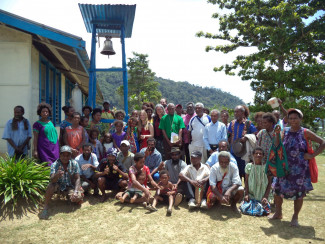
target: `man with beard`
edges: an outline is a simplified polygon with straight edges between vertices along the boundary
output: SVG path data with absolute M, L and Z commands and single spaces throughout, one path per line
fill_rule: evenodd
M 168 180 L 174 185 L 173 190 L 177 190 L 177 192 L 174 203 L 174 207 L 178 206 L 182 200 L 182 194 L 186 194 L 186 183 L 180 180 L 179 177 L 179 173 L 187 166 L 185 162 L 184 161 L 180 159 L 181 153 L 180 149 L 176 147 L 173 147 L 170 153 L 171 159 L 161 163 L 159 166 L 159 171 L 165 169 L 168 171 L 170 179 Z
M 156 142 L 154 138 L 148 138 L 147 143 L 147 147 L 141 149 L 140 153 L 143 153 L 145 156 L 145 166 L 147 166 L 149 168 L 150 172 L 151 175 L 155 182 L 159 180 L 159 176 L 158 167 L 162 161 L 162 157 L 160 152 L 155 148 L 156 144 Z
M 238 203 L 243 199 L 244 189 L 241 185 L 241 180 L 239 176 L 239 171 L 237 167 L 234 163 L 230 162 L 230 153 L 225 151 L 219 152 L 219 162 L 217 163 L 211 168 L 209 180 L 210 186 L 207 193 L 207 204 L 210 209 L 216 201 L 218 205 L 223 204 L 231 205 L 231 207 L 236 213 L 240 213 L 239 212 L 235 204 Z

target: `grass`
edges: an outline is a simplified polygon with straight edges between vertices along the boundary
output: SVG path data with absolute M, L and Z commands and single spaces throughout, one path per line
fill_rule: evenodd
M 51 219 L 47 221 L 40 221 L 36 213 L 28 212 L 24 216 L 16 215 L 12 218 L 7 217 L 0 222 L 0 243 L 122 243 L 202 243 L 255 243 L 259 242 L 268 243 L 324 243 L 325 237 L 325 157 L 320 155 L 317 159 L 319 170 L 319 182 L 314 185 L 314 190 L 306 197 L 300 216 L 300 227 L 296 228 L 289 227 L 290 222 L 293 211 L 293 202 L 288 200 L 284 201 L 283 210 L 284 216 L 282 220 L 269 221 L 266 217 L 237 216 L 227 206 L 223 206 L 218 210 L 214 208 L 208 211 L 197 211 L 189 212 L 185 201 L 181 204 L 179 209 L 174 209 L 171 217 L 166 216 L 166 206 L 158 205 L 159 211 L 150 213 L 139 205 L 121 204 L 112 198 L 104 203 L 99 203 L 97 199 L 91 196 L 86 197 L 86 202 L 80 207 L 69 205 L 65 200 L 52 200 L 50 213 Z

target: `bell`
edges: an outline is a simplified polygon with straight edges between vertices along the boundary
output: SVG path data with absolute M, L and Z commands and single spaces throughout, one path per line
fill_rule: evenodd
M 106 55 L 115 55 L 115 51 L 113 50 L 111 38 L 110 37 L 106 37 L 106 40 L 104 42 L 104 46 L 102 52 L 101 50 L 101 54 Z

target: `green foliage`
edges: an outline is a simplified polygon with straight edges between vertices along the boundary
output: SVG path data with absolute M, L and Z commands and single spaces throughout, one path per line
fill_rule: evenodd
M 27 201 L 32 201 L 36 207 L 40 199 L 43 199 L 44 192 L 49 182 L 50 168 L 46 166 L 48 163 L 37 164 L 34 159 L 28 158 L 23 158 L 16 161 L 15 158 L 11 158 L 8 156 L 5 157 L 0 157 L 0 195 L 3 199 L 2 205 L 5 205 L 9 203 L 12 204 L 13 211 L 17 207 L 17 203 L 19 199 L 23 199 Z
M 242 47 L 256 47 L 257 51 L 249 55 L 238 55 L 233 62 L 214 69 L 216 71 L 223 71 L 230 76 L 236 73 L 244 80 L 250 80 L 252 89 L 256 92 L 254 101 L 255 106 L 250 109 L 257 111 L 262 110 L 267 111 L 271 108 L 264 106 L 270 97 L 279 97 L 287 108 L 293 107 L 301 109 L 304 114 L 304 121 L 311 124 L 316 117 L 324 118 L 325 114 L 325 55 L 325 14 L 324 10 L 325 2 L 313 0 L 273 1 L 274 0 L 262 1 L 258 0 L 244 1 L 220 0 L 208 0 L 213 4 L 217 4 L 226 14 L 216 13 L 213 17 L 219 20 L 220 25 L 218 34 L 205 33 L 201 31 L 196 34 L 201 37 L 228 41 L 227 45 L 207 46 L 206 51 L 212 50 L 226 54 Z
M 161 94 L 158 89 L 159 82 L 154 81 L 155 73 L 150 70 L 149 66 L 148 55 L 144 54 L 140 54 L 133 51 L 134 58 L 129 58 L 128 67 L 128 73 L 129 77 L 128 82 L 128 92 L 130 112 L 134 109 L 140 109 L 143 102 L 150 102 L 157 103 L 161 96 Z M 117 89 L 117 93 L 121 96 L 123 96 L 123 85 Z
M 167 101 L 177 104 L 182 104 L 183 108 L 188 102 L 202 102 L 206 107 L 211 108 L 216 108 L 220 110 L 225 108 L 229 109 L 229 108 L 233 109 L 237 105 L 245 103 L 241 99 L 228 93 L 215 88 L 202 87 L 185 82 L 177 82 L 159 77 L 155 77 L 154 81 L 160 84 L 158 88 L 163 97 L 167 98 Z M 123 109 L 123 95 L 119 95 L 116 91 L 119 87 L 123 80 L 122 73 L 112 72 L 97 72 L 97 80 L 99 84 L 101 90 L 105 99 L 109 99 L 112 105 L 120 109 Z M 135 100 L 135 94 L 129 96 L 129 100 Z M 134 107 L 138 110 L 140 108 Z

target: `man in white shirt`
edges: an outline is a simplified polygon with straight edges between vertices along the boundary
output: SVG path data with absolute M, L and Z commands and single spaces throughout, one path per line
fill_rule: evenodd
M 202 155 L 201 151 L 193 151 L 191 154 L 191 165 L 187 165 L 179 174 L 179 178 L 187 183 L 187 198 L 189 198 L 189 202 L 188 204 L 190 210 L 199 206 L 203 209 L 207 208 L 205 187 L 208 181 L 210 172 L 209 167 L 201 163 Z
M 241 180 L 239 176 L 239 172 L 238 167 L 234 163 L 230 162 L 230 153 L 225 151 L 219 152 L 219 162 L 212 166 L 209 179 L 210 186 L 207 193 L 207 201 L 209 209 L 215 202 L 223 204 L 231 205 L 231 207 L 236 213 L 240 213 L 235 204 L 238 203 L 242 200 L 244 192 L 244 188 L 242 186 Z
M 190 138 L 189 151 L 190 155 L 193 151 L 200 151 L 202 154 L 202 163 L 205 163 L 207 159 L 207 154 L 203 139 L 204 129 L 207 124 L 211 122 L 211 117 L 203 112 L 204 106 L 202 103 L 197 103 L 196 102 L 195 107 L 196 116 L 192 117 L 192 118 L 189 123 L 188 127 L 189 137 Z
M 85 192 L 86 194 L 90 188 L 94 189 L 94 195 L 98 195 L 97 179 L 95 177 L 95 172 L 94 172 L 97 168 L 99 164 L 96 154 L 92 153 L 91 154 L 92 149 L 92 145 L 88 143 L 87 143 L 83 145 L 83 154 L 78 155 L 75 159 L 79 165 L 80 171 L 81 185 Z

